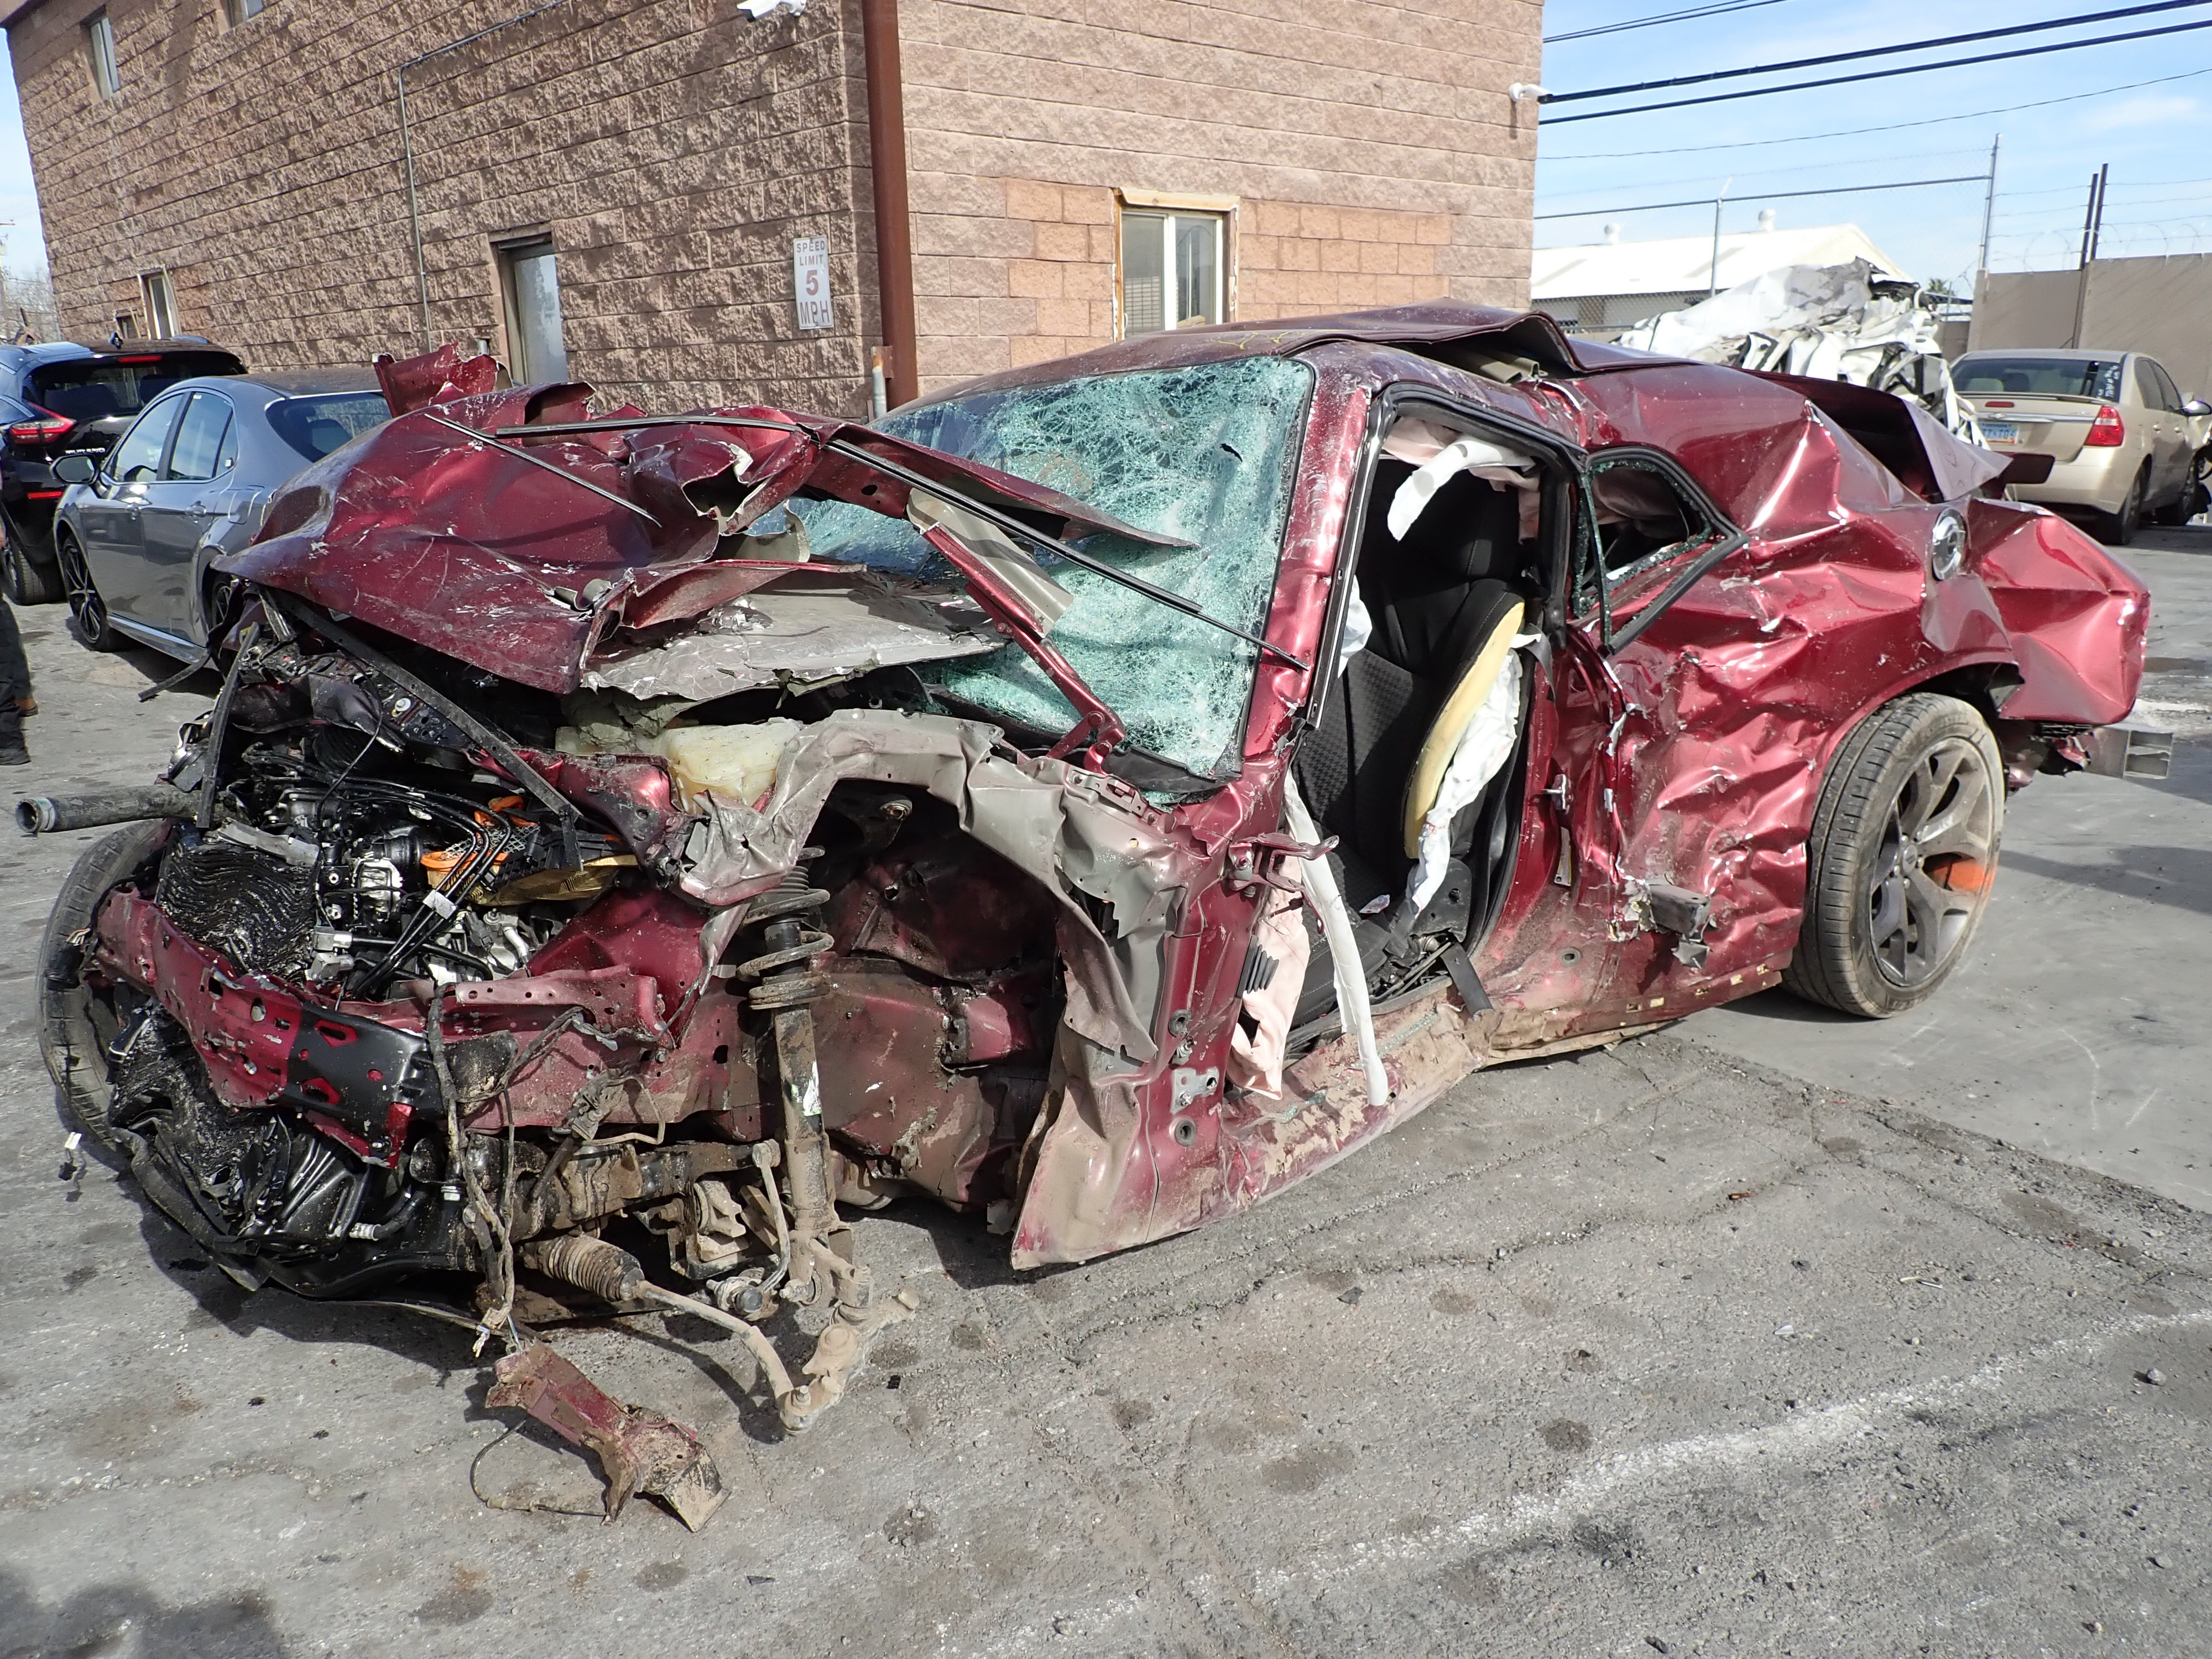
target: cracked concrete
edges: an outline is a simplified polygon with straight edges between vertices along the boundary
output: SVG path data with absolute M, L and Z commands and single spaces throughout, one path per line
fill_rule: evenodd
M 1481 1074 L 1391 1136 L 1276 1200 L 1211 1231 L 1086 1267 L 1017 1277 L 981 1226 L 916 1205 L 856 1224 L 880 1279 L 917 1288 L 923 1316 L 885 1337 L 848 1401 L 805 1437 L 781 1437 L 736 1344 L 692 1321 L 566 1331 L 556 1344 L 611 1389 L 702 1428 L 735 1494 L 700 1535 L 644 1502 L 603 1525 L 590 1466 L 539 1431 L 490 1412 L 467 1334 L 401 1310 L 242 1294 L 106 1167 L 56 1180 L 62 1126 L 36 1060 L 27 950 L 76 837 L 11 853 L 0 915 L 19 945 L 0 998 L 0 1231 L 9 1245 L 0 1324 L 0 1656 L 100 1653 L 147 1659 L 536 1652 L 1244 1656 L 2212 1653 L 2212 1220 L 2169 1197 L 2055 1162 L 1832 1079 L 1775 1071 L 1674 1029 L 1602 1051 Z M 36 787 L 144 775 L 186 703 L 133 704 L 137 672 L 76 650 L 51 611 L 29 613 L 44 714 L 32 723 Z

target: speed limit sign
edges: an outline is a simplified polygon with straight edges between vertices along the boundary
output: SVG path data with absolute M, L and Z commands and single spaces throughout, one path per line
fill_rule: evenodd
M 834 327 L 827 238 L 811 237 L 793 240 L 793 275 L 798 325 L 801 331 L 825 331 Z

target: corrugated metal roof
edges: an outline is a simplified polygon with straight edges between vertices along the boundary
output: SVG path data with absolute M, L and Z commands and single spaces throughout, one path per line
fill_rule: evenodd
M 1532 258 L 1531 301 L 1587 296 L 1699 292 L 1711 285 L 1714 239 L 1708 235 L 1634 242 L 1603 243 L 1536 249 Z M 1771 270 L 1795 265 L 1832 265 L 1863 257 L 1891 276 L 1905 274 L 1856 224 L 1727 234 L 1721 237 L 1717 288 L 1724 289 Z

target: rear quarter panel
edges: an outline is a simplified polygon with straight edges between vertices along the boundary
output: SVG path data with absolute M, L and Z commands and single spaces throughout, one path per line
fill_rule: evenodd
M 1614 952 L 1601 1006 L 1576 1016 L 1577 1030 L 1623 1022 L 1630 1008 L 1722 1000 L 1754 988 L 1794 951 L 1806 889 L 1805 845 L 1830 761 L 1849 732 L 1875 709 L 1917 687 L 1972 665 L 2016 664 L 2023 681 L 2003 711 L 2008 717 L 2094 723 L 2121 718 L 2139 680 L 2148 601 L 2140 583 L 2087 538 L 2053 515 L 2003 502 L 1968 501 L 1969 560 L 1960 575 L 1939 581 L 1927 569 L 1929 537 L 1943 507 L 1913 497 L 1859 446 L 1796 396 L 1725 370 L 1652 370 L 1586 382 L 1602 436 L 1670 449 L 1750 537 L 1608 661 L 1622 703 L 1612 785 L 1620 799 L 1620 869 L 1626 878 L 1660 880 L 1716 896 L 1708 963 L 1696 970 L 1674 960 L 1670 939 L 1639 933 Z

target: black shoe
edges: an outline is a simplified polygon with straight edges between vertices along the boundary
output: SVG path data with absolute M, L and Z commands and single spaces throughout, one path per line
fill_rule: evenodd
M 0 766 L 30 764 L 31 757 L 26 746 L 20 740 L 12 744 L 0 743 Z

